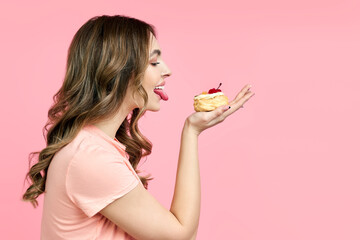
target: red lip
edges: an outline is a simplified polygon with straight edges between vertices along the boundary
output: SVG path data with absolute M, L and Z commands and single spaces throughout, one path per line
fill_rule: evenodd
M 164 86 L 165 85 L 165 81 L 160 84 L 155 87 Z

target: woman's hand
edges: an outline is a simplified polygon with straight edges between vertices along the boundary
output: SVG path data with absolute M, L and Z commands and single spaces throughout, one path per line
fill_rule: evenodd
M 247 84 L 237 95 L 236 98 L 227 105 L 221 106 L 214 110 L 210 112 L 196 112 L 192 114 L 186 119 L 186 123 L 187 127 L 191 129 L 197 136 L 206 129 L 216 125 L 217 124 L 224 121 L 228 116 L 235 112 L 240 108 L 244 106 L 242 105 L 249 100 L 255 93 L 250 92 L 251 85 Z

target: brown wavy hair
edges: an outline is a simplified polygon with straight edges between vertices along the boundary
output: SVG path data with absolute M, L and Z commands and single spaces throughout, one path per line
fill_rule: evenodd
M 38 206 L 37 197 L 45 191 L 47 172 L 52 159 L 57 152 L 73 140 L 81 129 L 88 124 L 93 124 L 112 117 L 117 113 L 124 99 L 128 86 L 132 86 L 135 90 L 144 99 L 144 108 L 136 108 L 126 118 L 116 132 L 116 137 L 126 148 L 130 162 L 138 174 L 139 172 L 136 168 L 141 158 L 151 153 L 152 143 L 141 134 L 138 127 L 138 119 L 144 115 L 148 99 L 147 93 L 142 86 L 142 80 L 148 64 L 151 32 L 156 37 L 154 26 L 137 19 L 120 15 L 110 16 L 104 15 L 94 17 L 87 21 L 75 34 L 68 50 L 66 72 L 63 84 L 53 98 L 54 102 L 48 112 L 48 120 L 43 129 L 43 134 L 46 141 L 46 147 L 39 152 L 30 152 L 29 157 L 29 171 L 25 178 L 31 184 L 23 195 L 23 201 L 30 201 L 34 207 Z M 145 188 L 148 186 L 149 174 L 145 177 L 139 176 Z M 30 165 L 34 156 L 38 162 L 32 166 Z

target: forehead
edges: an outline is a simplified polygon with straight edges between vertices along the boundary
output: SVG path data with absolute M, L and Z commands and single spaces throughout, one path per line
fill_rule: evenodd
M 160 46 L 157 40 L 151 32 L 150 43 L 150 49 L 151 47 L 150 51 L 154 50 L 155 49 L 159 49 L 160 51 Z

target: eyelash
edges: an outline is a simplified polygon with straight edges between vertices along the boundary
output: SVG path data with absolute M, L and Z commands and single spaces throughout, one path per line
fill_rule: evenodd
M 155 66 L 161 62 L 157 62 L 155 63 L 151 63 L 151 65 Z

